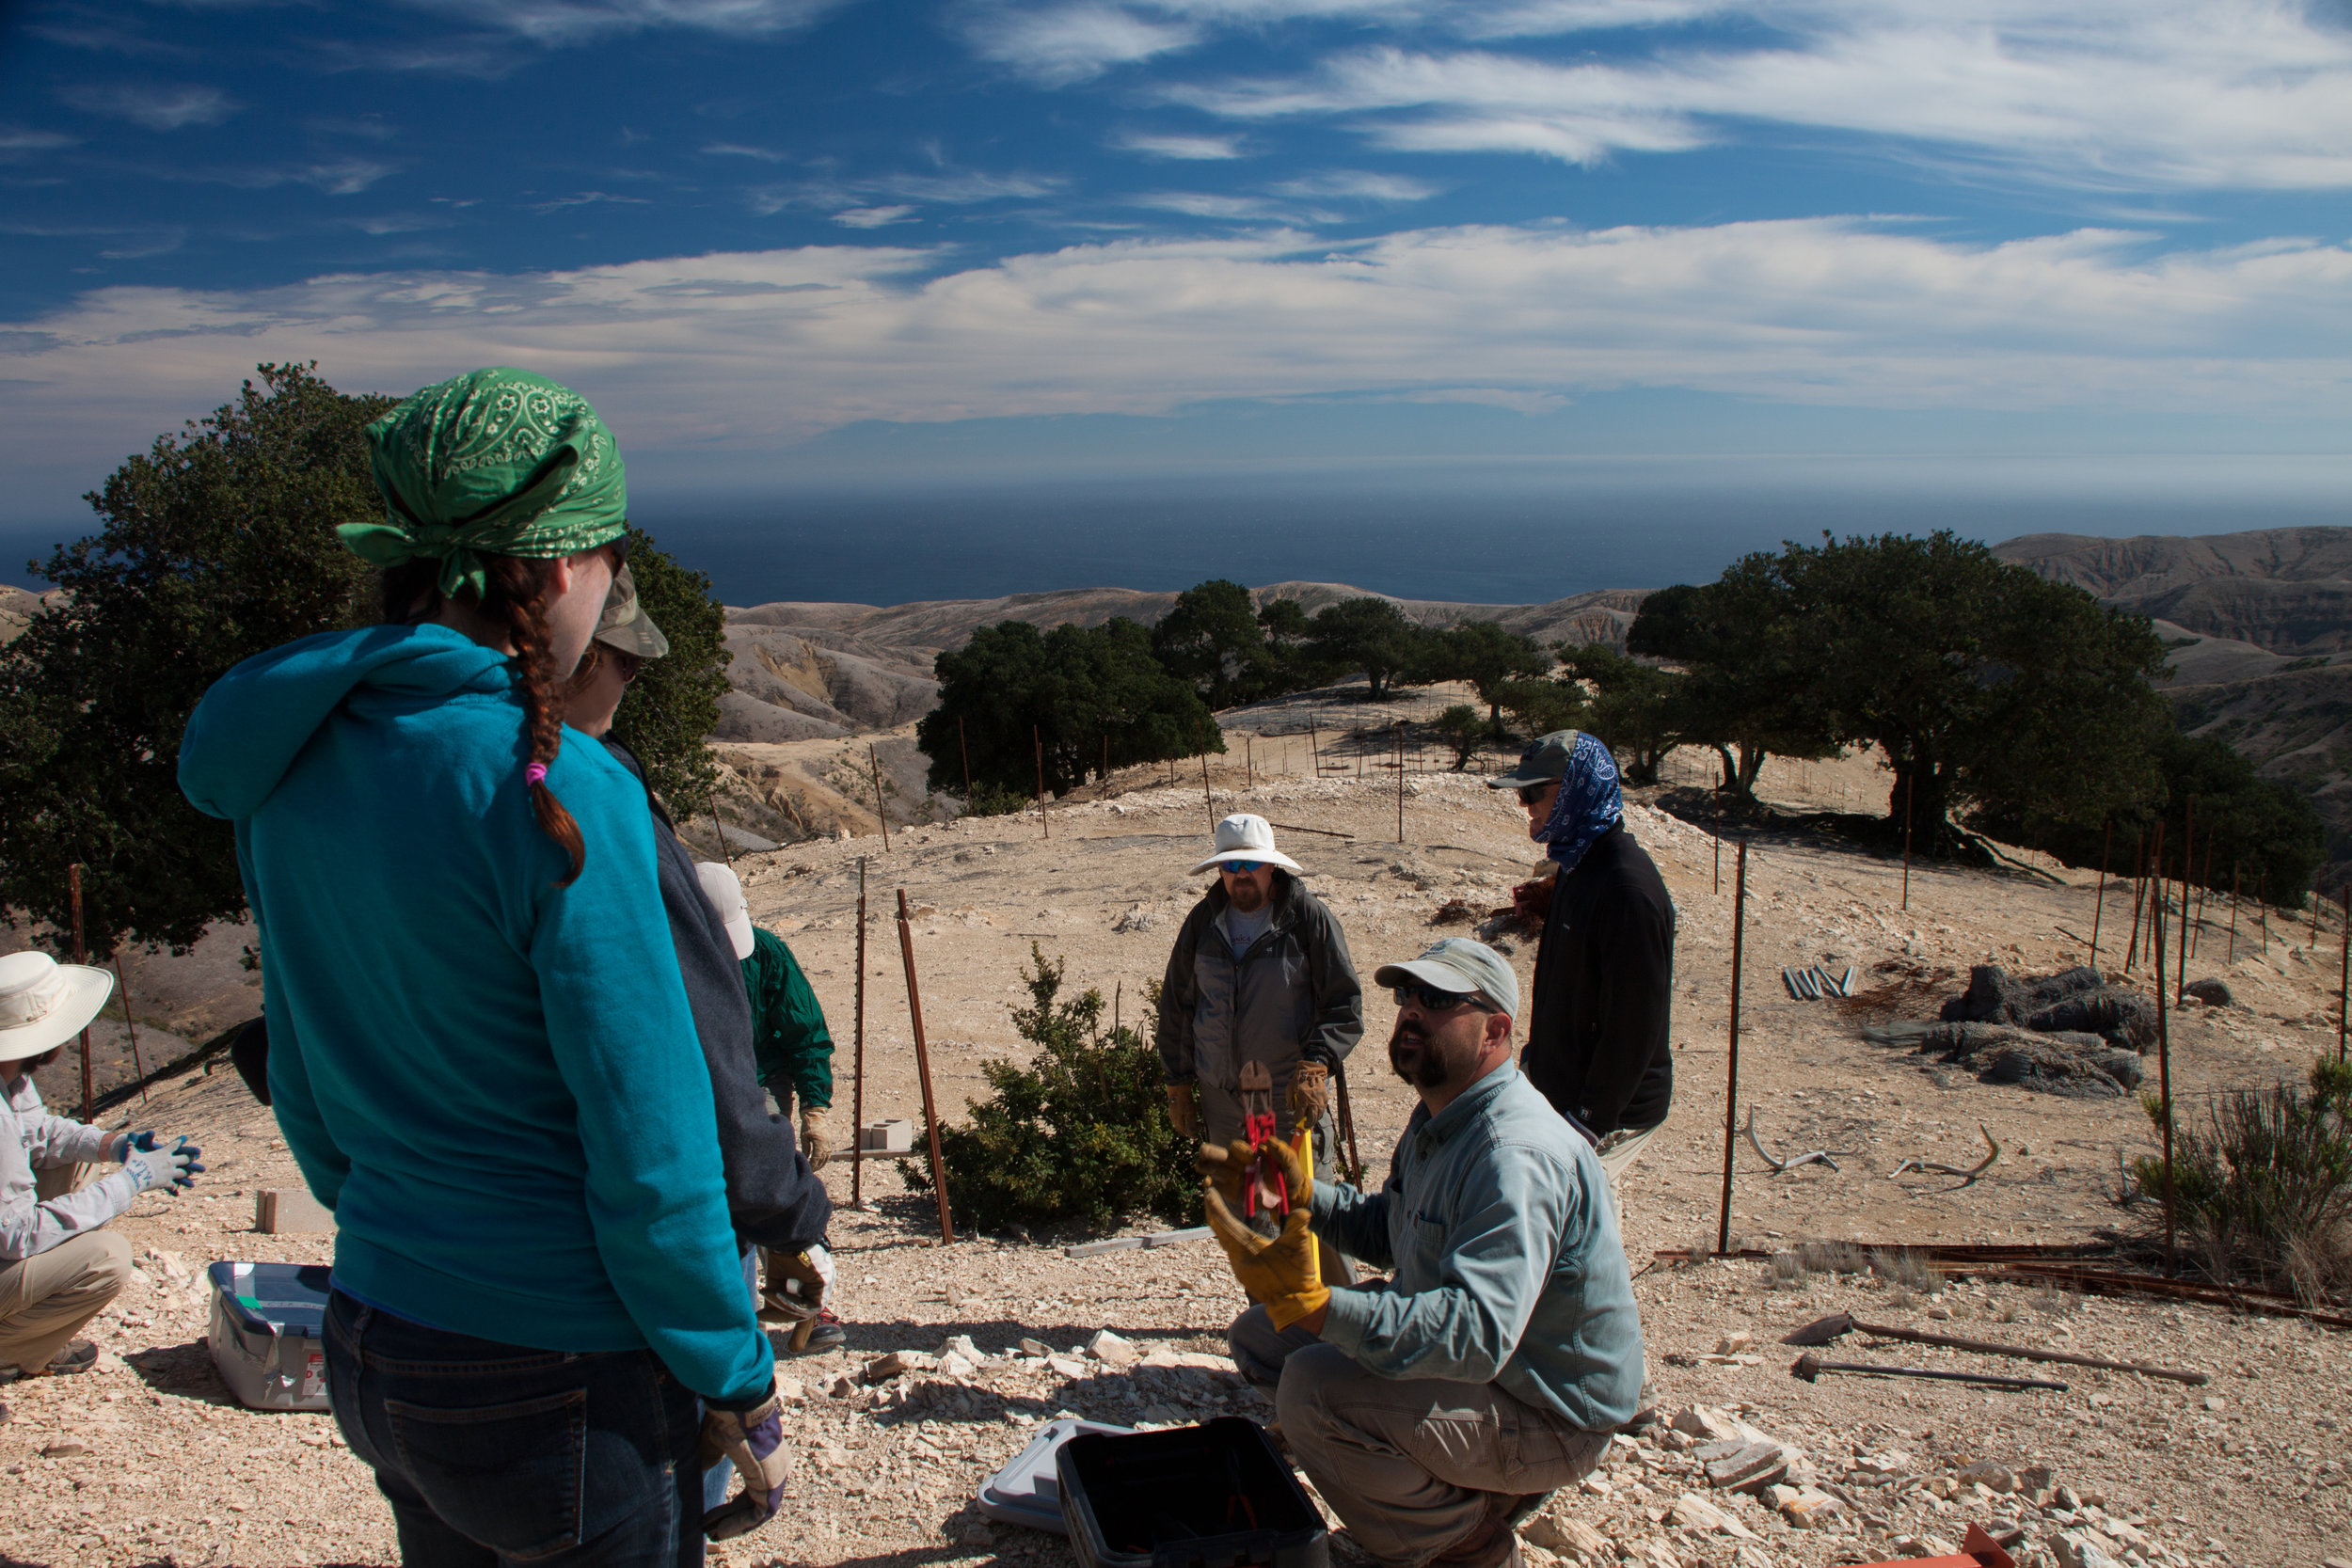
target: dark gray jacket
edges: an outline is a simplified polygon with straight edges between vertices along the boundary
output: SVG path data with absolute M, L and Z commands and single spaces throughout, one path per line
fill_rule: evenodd
M 1341 926 L 1329 911 L 1290 874 L 1276 870 L 1270 925 L 1239 958 L 1215 923 L 1230 902 L 1220 880 L 1191 911 L 1179 933 L 1168 962 L 1158 1014 L 1157 1044 L 1169 1083 L 1203 1082 L 1230 1092 L 1237 1090 L 1240 1065 L 1252 1059 L 1268 1065 L 1279 1087 L 1302 1057 L 1337 1068 L 1362 1035 L 1362 994 Z
M 789 1250 L 823 1240 L 831 1213 L 830 1195 L 800 1152 L 790 1121 L 769 1112 L 755 1065 L 751 1009 L 743 977 L 723 924 L 701 891 L 692 860 L 649 791 L 647 800 L 659 823 L 655 832 L 658 880 L 690 1006 L 709 1069 L 730 1216 L 739 1243 Z M 607 736 L 606 749 L 643 782 L 644 767 L 624 745 Z

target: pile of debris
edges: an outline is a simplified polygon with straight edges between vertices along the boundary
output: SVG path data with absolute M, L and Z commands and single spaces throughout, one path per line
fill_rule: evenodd
M 1865 1027 L 1864 1038 L 1884 1045 L 1912 1047 L 1919 1053 L 1976 1073 L 1980 1082 L 2011 1085 L 2069 1098 L 2113 1098 L 2137 1088 L 2143 1078 L 2140 1054 L 2155 1042 L 2153 1006 L 2139 993 L 2111 985 L 2095 970 L 2081 965 L 2041 979 L 2017 979 L 1993 964 L 1974 966 L 1967 990 L 1943 1005 L 1940 1022 L 1899 1022 Z

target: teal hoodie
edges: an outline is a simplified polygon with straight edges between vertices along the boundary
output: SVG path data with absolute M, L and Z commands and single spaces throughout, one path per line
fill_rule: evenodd
M 181 752 L 179 782 L 199 809 L 234 823 L 240 869 L 259 929 L 274 1112 L 310 1189 L 338 1217 L 335 1283 L 358 1298 L 430 1327 L 566 1353 L 651 1348 L 686 1387 L 724 1404 L 756 1399 L 771 1383 L 772 1353 L 756 1323 L 728 1223 L 710 1086 L 662 909 L 643 786 L 597 743 L 570 730 L 546 782 L 579 822 L 586 851 L 583 875 L 562 888 L 568 858 L 538 827 L 528 799 L 523 716 L 509 659 L 448 629 L 432 625 L 320 634 L 244 661 L 214 685 L 190 719 Z

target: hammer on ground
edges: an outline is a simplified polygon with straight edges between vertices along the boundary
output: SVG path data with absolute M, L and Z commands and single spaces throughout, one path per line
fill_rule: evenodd
M 1946 1347 L 1982 1354 L 2142 1374 L 2194 1386 L 2205 1385 L 2210 1377 L 2202 1372 L 1980 1340 L 1860 1322 L 1841 1311 L 1802 1326 L 1782 1339 L 1787 1344 L 1810 1347 L 1826 1346 L 1849 1332 L 1860 1332 L 1875 1338 Z
M 2059 1382 L 1947 1370 L 1866 1364 L 1825 1362 L 1809 1352 L 1800 1356 L 1791 1369 L 1791 1375 L 1815 1383 L 1824 1373 L 1831 1372 L 1947 1381 L 2012 1389 L 2045 1389 L 2067 1392 L 2069 1386 Z

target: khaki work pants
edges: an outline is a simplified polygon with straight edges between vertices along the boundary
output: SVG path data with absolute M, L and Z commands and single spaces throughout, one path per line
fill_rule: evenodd
M 40 1372 L 86 1323 L 119 1293 L 130 1275 L 132 1244 L 120 1235 L 101 1230 L 83 1233 L 31 1258 L 0 1266 L 0 1363 L 29 1372 Z
M 1613 1133 L 1603 1139 L 1603 1147 L 1596 1155 L 1610 1182 L 1613 1196 L 1619 1194 L 1625 1175 L 1663 1124 L 1663 1120 L 1648 1129 L 1628 1134 Z
M 1494 1514 L 1521 1497 L 1550 1493 L 1589 1474 L 1607 1449 L 1611 1434 L 1577 1428 L 1556 1415 L 1523 1403 L 1491 1384 L 1382 1378 L 1299 1328 L 1278 1332 L 1263 1307 L 1253 1307 L 1236 1322 L 1230 1336 L 1236 1363 L 1254 1381 L 1275 1371 L 1277 1418 L 1295 1459 L 1360 1545 L 1385 1568 L 1417 1568 L 1470 1542 Z M 1492 1561 L 1506 1561 L 1510 1543 L 1498 1535 L 1492 1545 Z

